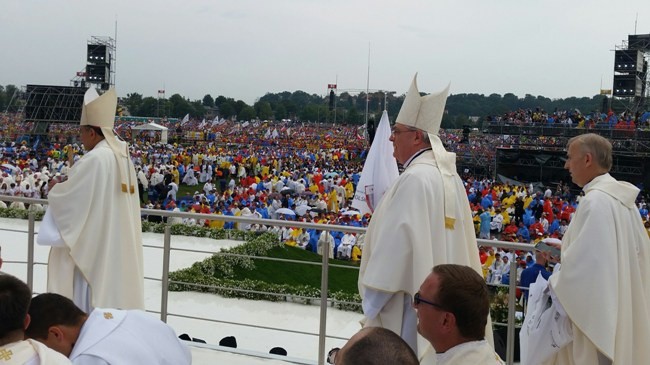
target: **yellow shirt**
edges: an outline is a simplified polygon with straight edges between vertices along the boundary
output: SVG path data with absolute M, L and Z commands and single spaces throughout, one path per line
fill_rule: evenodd
M 362 253 L 362 252 L 356 245 L 352 247 L 352 249 L 351 258 L 353 262 L 357 262 L 360 261 Z

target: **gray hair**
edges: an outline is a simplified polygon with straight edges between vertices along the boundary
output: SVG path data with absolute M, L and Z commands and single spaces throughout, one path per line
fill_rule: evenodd
M 613 164 L 612 149 L 612 145 L 609 140 L 595 133 L 589 133 L 585 134 L 579 135 L 570 139 L 567 144 L 567 150 L 572 143 L 579 143 L 580 149 L 584 154 L 589 153 L 592 155 L 598 166 L 609 172 Z

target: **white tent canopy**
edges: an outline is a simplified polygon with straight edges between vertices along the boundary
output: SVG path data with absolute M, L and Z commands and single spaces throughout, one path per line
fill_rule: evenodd
M 161 131 L 161 137 L 160 141 L 163 143 L 168 143 L 168 128 L 152 122 L 151 123 L 139 125 L 131 128 L 133 135 L 133 139 L 142 131 Z

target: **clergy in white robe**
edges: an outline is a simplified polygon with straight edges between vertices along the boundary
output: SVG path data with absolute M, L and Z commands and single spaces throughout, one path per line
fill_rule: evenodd
M 463 185 L 456 171 L 454 154 L 446 152 L 437 134 L 444 109 L 447 92 L 420 97 L 414 78 L 391 135 L 396 160 L 404 166 L 405 170 L 384 195 L 374 213 L 366 234 L 359 278 L 359 287 L 365 318 L 364 326 L 379 326 L 390 329 L 401 336 L 415 351 L 424 364 L 432 363 L 434 352 L 428 342 L 417 334 L 415 310 L 411 306 L 413 297 L 421 284 L 436 264 L 453 263 L 470 266 L 478 273 L 482 272 L 470 209 Z M 492 342 L 491 329 L 485 334 Z M 488 319 L 488 329 L 492 325 Z
M 116 98 L 115 90 L 110 90 L 102 96 L 84 105 L 80 129 L 80 138 L 88 152 L 72 166 L 67 181 L 58 183 L 51 190 L 48 197 L 48 208 L 39 232 L 38 243 L 52 246 L 48 263 L 48 291 L 61 294 L 74 300 L 77 305 L 88 312 L 94 307 L 113 307 L 127 309 L 144 309 L 144 285 L 140 207 L 135 170 L 129 158 L 127 144 L 116 139 L 111 129 L 114 121 Z
M 335 242 L 332 234 L 328 231 L 323 230 L 320 235 L 317 243 L 318 245 L 317 250 L 318 254 L 322 256 L 326 245 L 327 245 L 328 249 L 328 254 L 330 259 L 334 258 L 334 250 Z
M 464 343 L 453 348 L 441 354 L 436 354 L 436 365 L 458 365 L 462 364 L 501 365 L 506 364 L 495 352 L 493 347 L 485 340 L 481 340 L 479 341 L 473 341 Z
M 68 358 L 58 352 L 54 351 L 38 341 L 29 339 L 2 345 L 0 345 L 0 364 L 35 365 L 67 365 L 72 364 Z
M 70 364 L 69 360 L 64 356 L 40 343 L 32 340 L 25 340 L 25 329 L 30 325 L 30 318 L 28 314 L 32 293 L 29 287 L 19 279 L 9 274 L 5 274 L 0 271 L 0 364 L 34 365 L 45 364 Z M 0 268 L 3 262 L 0 258 Z
M 94 364 L 138 364 L 183 365 L 191 364 L 191 354 L 188 347 L 179 339 L 173 329 L 153 315 L 140 310 L 125 310 L 96 308 L 87 316 L 68 299 L 57 294 L 47 293 L 36 296 L 32 301 L 29 312 L 32 322 L 26 333 L 29 337 L 39 341 L 69 357 L 73 364 L 83 365 Z
M 573 180 L 585 193 L 562 240 L 561 269 L 550 277 L 549 284 L 556 297 L 572 323 L 573 340 L 550 359 L 547 364 L 646 364 L 650 358 L 650 277 L 650 240 L 644 230 L 635 202 L 639 189 L 629 183 L 617 181 L 607 173 L 612 165 L 611 144 L 604 138 L 594 134 L 586 134 L 569 140 L 566 167 L 569 171 Z

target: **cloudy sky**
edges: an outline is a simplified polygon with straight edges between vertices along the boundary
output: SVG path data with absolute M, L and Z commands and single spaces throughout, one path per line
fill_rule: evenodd
M 613 49 L 635 31 L 639 34 L 650 34 L 650 0 L 493 0 L 326 0 L 184 0 L 104 0 L 1 0 L 0 5 L 0 85 L 33 83 L 67 85 L 79 70 L 85 67 L 86 45 L 91 36 L 114 36 L 117 18 L 117 88 L 120 95 L 135 91 L 151 97 L 164 87 L 168 96 L 179 93 L 192 99 L 201 99 L 205 94 L 229 96 L 250 103 L 266 93 L 299 90 L 324 95 L 328 83 L 337 82 L 340 90 L 365 89 L 370 55 L 370 89 L 394 90 L 399 94 L 406 92 L 414 73 L 419 72 L 420 91 L 433 92 L 451 82 L 451 93 L 507 93 L 541 95 L 553 98 L 572 96 L 594 96 L 602 87 L 612 88 Z

